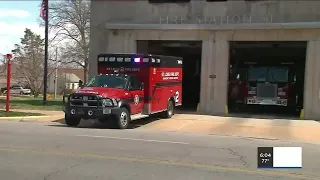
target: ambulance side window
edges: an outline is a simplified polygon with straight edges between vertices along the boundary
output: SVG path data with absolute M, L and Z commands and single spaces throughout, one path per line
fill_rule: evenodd
M 142 86 L 141 82 L 140 81 L 136 76 L 132 76 L 131 78 L 130 76 L 129 86 L 129 90 L 140 90 Z

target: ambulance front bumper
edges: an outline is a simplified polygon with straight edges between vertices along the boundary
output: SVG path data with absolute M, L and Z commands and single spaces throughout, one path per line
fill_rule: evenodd
M 98 108 L 88 107 L 81 107 L 69 106 L 65 106 L 64 111 L 67 116 L 76 117 L 84 119 L 104 119 L 112 117 L 118 117 L 120 113 L 120 108 L 118 107 L 102 107 Z

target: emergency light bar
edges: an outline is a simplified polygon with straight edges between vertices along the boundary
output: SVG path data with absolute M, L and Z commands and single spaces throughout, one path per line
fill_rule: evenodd
M 139 57 L 135 57 L 134 60 L 135 63 L 140 63 L 141 62 L 141 58 Z
M 121 62 L 119 63 L 125 62 L 130 63 L 128 62 L 137 63 L 147 63 L 151 62 L 149 60 L 150 58 L 134 57 L 124 57 L 126 58 L 122 57 L 99 57 L 98 61 L 101 62 Z M 156 58 L 152 58 L 151 61 L 153 63 L 159 63 L 162 61 L 159 58 L 155 59 Z M 178 64 L 180 64 L 179 61 Z
M 136 63 L 145 62 L 145 63 L 149 62 L 149 58 L 147 58 L 135 57 L 133 61 Z

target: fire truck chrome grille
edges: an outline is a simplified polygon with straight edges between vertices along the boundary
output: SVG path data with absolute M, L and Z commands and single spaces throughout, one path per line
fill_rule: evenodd
M 258 83 L 257 86 L 257 97 L 264 98 L 276 98 L 277 96 L 277 84 L 263 83 Z
M 71 106 L 86 107 L 96 107 L 101 104 L 97 96 L 93 95 L 83 95 L 75 94 L 77 95 L 72 95 L 70 98 L 70 104 Z

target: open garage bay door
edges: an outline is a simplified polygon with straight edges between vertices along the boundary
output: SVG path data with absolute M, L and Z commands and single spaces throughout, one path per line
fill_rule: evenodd
M 137 41 L 137 52 L 140 53 L 155 54 L 162 55 L 175 56 L 182 57 L 184 61 L 183 64 L 183 78 L 182 109 L 187 110 L 196 110 L 200 97 L 200 76 L 202 45 L 202 41 Z
M 303 106 L 304 77 L 305 69 L 306 52 L 307 42 L 231 42 L 230 47 L 230 60 L 228 96 L 228 102 L 229 112 L 233 113 L 248 114 L 272 114 L 278 116 L 289 116 L 298 115 Z

